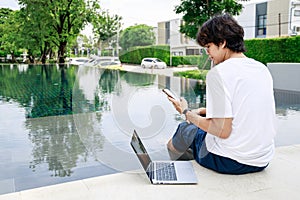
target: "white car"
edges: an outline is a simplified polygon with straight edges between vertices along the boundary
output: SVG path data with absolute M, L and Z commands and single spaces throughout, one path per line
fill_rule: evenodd
M 167 67 L 166 63 L 161 60 L 157 58 L 144 58 L 143 60 L 142 58 L 141 66 L 144 68 L 152 68 L 163 69 Z

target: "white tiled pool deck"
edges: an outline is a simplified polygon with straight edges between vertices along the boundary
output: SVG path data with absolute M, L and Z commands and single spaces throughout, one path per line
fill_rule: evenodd
M 249 200 L 256 199 L 270 199 L 274 200 L 291 199 L 299 199 L 300 177 L 300 145 L 292 145 L 294 146 L 278 147 L 276 150 L 276 155 L 266 170 L 259 173 L 244 175 L 222 175 L 206 169 L 193 162 L 194 166 L 199 182 L 197 185 L 151 185 L 144 172 L 138 173 L 126 172 L 76 181 L 12 193 L 1 195 L 0 200 L 54 200 L 78 200 L 119 199 L 187 199 L 203 199 L 201 200 L 212 199 L 230 200 L 237 199 Z

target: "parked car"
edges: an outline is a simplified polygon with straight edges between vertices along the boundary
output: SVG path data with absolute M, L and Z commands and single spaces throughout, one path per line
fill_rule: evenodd
M 153 68 L 162 69 L 166 68 L 167 64 L 166 66 L 166 63 L 161 60 L 157 58 L 144 58 L 143 60 L 142 58 L 141 67 L 146 68 Z

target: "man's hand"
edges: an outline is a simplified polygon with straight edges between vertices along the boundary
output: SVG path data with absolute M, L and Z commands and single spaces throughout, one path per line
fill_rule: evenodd
M 169 101 L 171 101 L 176 110 L 177 110 L 181 115 L 183 111 L 188 108 L 188 104 L 186 100 L 184 98 L 180 98 L 180 101 L 178 101 L 172 98 L 168 97 Z
M 195 109 L 192 110 L 192 112 L 202 116 L 205 116 L 206 114 L 206 108 L 202 107 L 201 108 Z

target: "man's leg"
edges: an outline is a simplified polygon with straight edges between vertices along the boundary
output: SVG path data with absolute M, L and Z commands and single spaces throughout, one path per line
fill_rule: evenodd
M 191 149 L 193 149 L 194 155 L 194 159 L 202 166 L 206 168 L 211 169 L 217 172 L 225 174 L 243 174 L 257 172 L 261 171 L 267 167 L 267 166 L 263 167 L 259 167 L 242 164 L 236 161 L 229 158 L 217 155 L 212 153 L 207 150 L 205 140 L 206 132 L 202 131 L 204 130 L 199 129 L 196 136 L 195 136 L 193 144 L 191 145 Z
M 183 152 L 178 152 L 175 148 L 172 143 L 172 139 L 170 139 L 167 144 L 169 155 L 172 161 L 173 160 L 192 160 L 194 159 L 193 152 L 190 148 L 186 150 L 186 151 L 182 153 Z
M 186 123 L 188 122 L 184 122 L 180 124 L 179 125 L 175 133 L 172 138 L 171 138 L 167 144 L 169 154 L 171 159 L 174 160 L 189 160 L 194 159 L 192 149 L 191 151 L 190 147 L 194 140 L 194 138 L 199 128 L 192 124 Z

